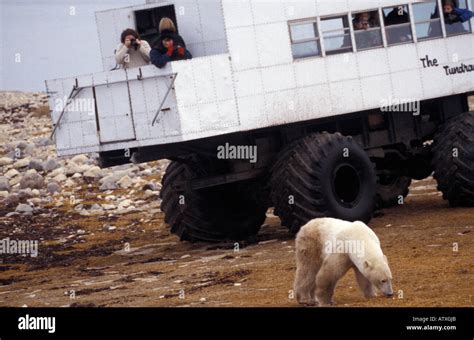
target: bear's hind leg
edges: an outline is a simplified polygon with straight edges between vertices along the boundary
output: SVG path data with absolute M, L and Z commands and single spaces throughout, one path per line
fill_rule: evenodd
M 355 267 L 354 268 L 354 269 L 356 277 L 358 284 L 364 295 L 366 299 L 372 298 L 376 296 L 375 290 L 371 282 Z
M 313 305 L 316 303 L 315 296 L 315 286 L 316 276 L 320 267 L 319 261 L 312 256 L 309 256 L 302 251 L 297 251 L 296 258 L 297 256 L 297 267 L 295 279 L 294 284 L 294 289 L 298 303 L 302 304 Z

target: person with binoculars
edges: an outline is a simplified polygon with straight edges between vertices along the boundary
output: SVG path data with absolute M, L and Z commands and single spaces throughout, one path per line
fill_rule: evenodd
M 139 34 L 134 30 L 129 28 L 123 31 L 121 35 L 121 45 L 120 43 L 116 50 L 115 53 L 116 62 L 124 68 L 131 68 L 143 66 L 148 65 L 150 61 L 150 52 L 151 48 L 147 41 L 141 40 Z
M 159 28 L 159 32 L 160 34 L 157 45 L 151 50 L 150 55 L 151 63 L 160 68 L 166 67 L 167 62 L 179 60 L 192 59 L 192 55 L 187 49 L 184 41 L 181 36 L 177 34 L 177 31 L 173 22 L 171 19 L 165 17 L 160 21 Z

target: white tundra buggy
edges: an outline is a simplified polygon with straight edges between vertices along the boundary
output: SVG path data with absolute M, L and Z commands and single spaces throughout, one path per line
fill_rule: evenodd
M 291 231 L 295 232 L 310 219 L 322 216 L 368 221 L 375 207 L 386 207 L 402 203 L 412 179 L 422 179 L 433 173 L 444 196 L 452 206 L 474 206 L 474 113 L 469 111 L 468 97 L 474 93 L 474 19 L 454 18 L 443 11 L 444 1 L 382 0 L 354 1 L 340 0 L 160 0 L 141 5 L 96 13 L 103 66 L 103 72 L 47 81 L 58 154 L 99 153 L 102 167 L 132 162 L 137 163 L 166 158 L 172 160 L 162 180 L 161 206 L 171 230 L 184 240 L 195 241 L 241 240 L 257 235 L 270 206 Z M 156 41 L 158 24 L 162 17 L 172 18 L 194 59 L 170 62 L 161 70 L 153 65 L 123 69 L 115 66 L 114 49 L 124 28 L 135 28 L 144 40 Z M 473 1 L 459 0 L 454 4 L 466 13 L 473 8 Z M 87 110 L 80 105 L 81 100 L 91 100 L 95 104 Z

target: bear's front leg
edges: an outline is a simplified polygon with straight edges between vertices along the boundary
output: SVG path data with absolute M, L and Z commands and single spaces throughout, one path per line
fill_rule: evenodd
M 366 298 L 368 299 L 376 297 L 376 294 L 375 289 L 371 282 L 355 267 L 354 268 L 357 282 L 365 297 Z
M 332 299 L 333 297 L 334 291 L 338 278 L 334 277 L 333 273 L 326 271 L 322 268 L 316 277 L 316 298 L 319 306 L 324 306 L 333 305 L 334 303 Z

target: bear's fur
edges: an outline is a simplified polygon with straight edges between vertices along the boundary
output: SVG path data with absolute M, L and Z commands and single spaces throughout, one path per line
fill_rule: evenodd
M 296 239 L 296 257 L 297 267 L 294 285 L 297 301 L 302 304 L 313 305 L 317 303 L 322 306 L 333 304 L 332 299 L 335 287 L 339 279 L 352 267 L 355 271 L 357 282 L 365 297 L 370 298 L 376 296 L 375 288 L 387 296 L 393 296 L 392 283 L 392 277 L 388 262 L 380 247 L 380 241 L 374 232 L 366 225 L 360 221 L 349 222 L 332 218 L 318 218 L 310 221 L 299 230 Z M 360 246 L 350 249 L 350 244 Z M 341 245 L 347 245 L 344 250 Z

